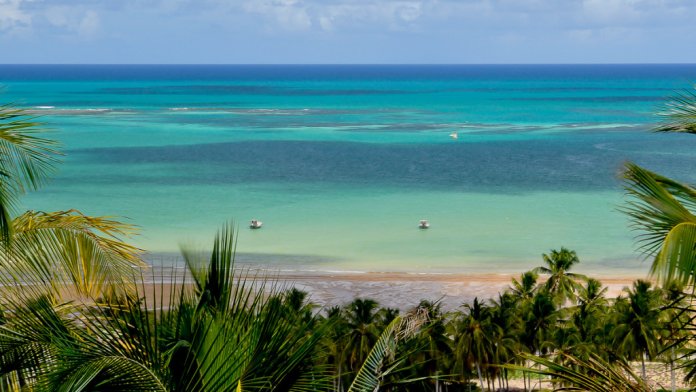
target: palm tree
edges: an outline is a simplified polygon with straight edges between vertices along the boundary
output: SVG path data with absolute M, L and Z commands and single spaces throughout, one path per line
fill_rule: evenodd
M 324 310 L 324 317 L 321 323 L 329 323 L 331 325 L 323 336 L 319 343 L 319 350 L 324 353 L 322 360 L 333 372 L 333 386 L 332 390 L 336 392 L 342 392 L 344 388 L 343 380 L 344 376 L 344 363 L 345 349 L 347 342 L 347 336 L 349 332 L 349 328 L 343 310 L 340 306 L 332 306 Z
M 538 274 L 533 271 L 528 271 L 522 274 L 519 281 L 513 278 L 512 281 L 511 293 L 517 297 L 522 300 L 529 300 L 533 298 L 534 294 L 537 289 L 537 284 Z
M 428 391 L 441 392 L 443 388 L 442 380 L 448 380 L 450 373 L 448 369 L 452 357 L 451 340 L 447 330 L 445 315 L 442 311 L 439 301 L 433 302 L 422 299 L 417 308 L 427 312 L 429 320 L 423 325 L 419 334 L 407 344 L 403 345 L 401 349 L 404 353 L 410 353 L 406 361 L 412 366 L 397 373 L 393 373 L 395 382 L 400 382 L 398 390 L 413 391 Z M 416 380 L 409 385 L 407 390 L 403 384 L 403 380 Z
M 360 367 L 367 357 L 372 347 L 378 339 L 380 333 L 378 311 L 378 303 L 371 299 L 364 299 L 358 298 L 349 304 L 346 314 L 347 324 L 350 331 L 346 349 L 347 359 L 349 368 L 355 371 Z
M 115 288 L 129 288 L 119 283 L 126 282 L 137 272 L 136 268 L 144 266 L 140 258 L 140 250 L 121 241 L 119 237 L 134 234 L 134 227 L 105 217 L 89 217 L 76 210 L 50 212 L 28 211 L 16 216 L 16 206 L 20 196 L 43 185 L 54 170 L 59 153 L 55 142 L 42 136 L 41 125 L 28 116 L 24 111 L 9 105 L 0 106 L 0 245 L 3 249 L 0 253 L 0 272 L 13 276 L 14 284 L 41 284 L 53 287 L 56 294 L 66 282 L 80 295 L 112 295 Z
M 575 294 L 581 286 L 577 281 L 588 279 L 583 275 L 569 272 L 571 268 L 579 262 L 576 252 L 562 247 L 560 251 L 552 250 L 550 254 L 543 254 L 542 257 L 547 266 L 536 267 L 533 271 L 541 274 L 550 275 L 543 287 L 562 304 L 568 299 L 575 300 Z
M 478 377 L 481 389 L 484 389 L 482 366 L 486 365 L 491 357 L 493 342 L 492 337 L 493 335 L 492 330 L 496 327 L 491 324 L 490 309 L 482 302 L 475 297 L 472 303 L 463 305 L 466 311 L 455 324 L 455 361 L 461 364 L 457 367 L 464 368 L 473 363 Z
M 578 335 L 577 343 L 573 349 L 574 355 L 587 359 L 590 353 L 597 353 L 596 348 L 602 344 L 604 339 L 602 326 L 609 322 L 606 316 L 608 312 L 608 302 L 605 296 L 608 289 L 601 284 L 598 280 L 590 278 L 582 288 L 578 291 L 578 305 L 570 309 L 571 313 L 570 319 Z M 598 353 L 600 354 L 605 350 L 602 350 Z
M 529 305 L 527 312 L 524 319 L 524 329 L 520 335 L 520 340 L 528 352 L 538 355 L 544 354 L 552 348 L 553 344 L 552 336 L 557 325 L 558 314 L 555 302 L 552 295 L 543 290 L 537 292 Z M 529 379 L 531 389 L 531 378 L 530 381 Z
M 395 358 L 397 351 L 400 342 L 414 337 L 429 320 L 429 315 L 426 309 L 422 308 L 418 308 L 405 316 L 396 316 L 386 327 L 379 336 L 375 344 L 371 349 L 364 363 L 358 371 L 351 385 L 347 392 L 360 392 L 375 391 L 379 390 L 380 385 L 385 376 L 398 369 L 409 355 L 405 355 L 400 358 Z M 384 366 L 389 362 L 389 366 Z
M 645 358 L 653 359 L 659 351 L 660 322 L 662 321 L 661 294 L 658 289 L 651 289 L 650 281 L 638 280 L 633 283 L 633 289 L 626 289 L 627 299 L 618 299 L 615 306 L 618 318 L 614 337 L 615 345 L 628 359 L 640 359 L 642 366 L 641 376 L 646 381 Z
M 507 292 L 499 295 L 497 300 L 490 300 L 491 308 L 491 322 L 495 327 L 491 329 L 494 333 L 492 337 L 494 350 L 492 358 L 494 363 L 497 365 L 507 364 L 517 359 L 515 354 L 519 352 L 522 348 L 517 338 L 520 336 L 522 321 L 518 298 L 513 293 Z M 507 385 L 508 379 L 508 374 L 507 369 L 496 366 L 491 368 L 496 371 L 499 377 L 499 385 L 503 387 L 503 380 Z

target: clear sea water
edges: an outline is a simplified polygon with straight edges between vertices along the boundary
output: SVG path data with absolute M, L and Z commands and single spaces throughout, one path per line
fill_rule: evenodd
M 206 247 L 219 225 L 233 218 L 239 227 L 239 259 L 283 270 L 320 271 L 404 271 L 417 273 L 518 272 L 540 264 L 541 253 L 563 246 L 577 250 L 584 270 L 621 274 L 646 272 L 648 263 L 640 260 L 627 219 L 616 210 L 625 202 L 619 172 L 627 159 L 685 181 L 696 182 L 696 136 L 651 133 L 664 98 L 696 81 L 695 65 L 506 65 L 420 66 L 113 66 L 0 65 L 2 100 L 32 108 L 61 143 L 66 154 L 52 183 L 23 199 L 23 208 L 39 210 L 79 209 L 87 214 L 119 216 L 140 227 L 140 234 L 131 241 L 152 253 L 151 259 L 175 254 L 181 242 Z M 246 223 L 254 217 L 265 222 L 262 230 L 249 230 Z M 420 218 L 432 222 L 429 231 L 416 228 Z

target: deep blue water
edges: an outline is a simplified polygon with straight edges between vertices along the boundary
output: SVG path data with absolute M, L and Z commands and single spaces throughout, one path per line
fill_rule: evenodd
M 614 80 L 645 79 L 681 79 L 688 80 L 696 75 L 693 64 L 585 64 L 557 65 L 553 64 L 529 65 L 373 65 L 74 65 L 0 64 L 3 81 L 159 81 L 176 80 L 187 81 L 210 80 L 289 80 L 306 81 L 329 80 L 462 80 L 481 79 L 504 80 L 529 80 L 568 79 L 586 80 L 606 78 Z

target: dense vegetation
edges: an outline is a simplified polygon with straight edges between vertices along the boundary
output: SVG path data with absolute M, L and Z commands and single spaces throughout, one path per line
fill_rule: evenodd
M 628 163 L 624 175 L 631 200 L 625 209 L 641 234 L 643 252 L 654 259 L 653 268 L 659 287 L 640 279 L 617 298 L 608 298 L 601 282 L 572 272 L 579 260 L 575 252 L 562 248 L 543 255 L 541 266 L 514 279 L 508 289 L 492 300 L 477 299 L 452 312 L 443 312 L 439 303 L 425 302 L 404 316 L 394 309 L 382 308 L 373 299 L 359 298 L 344 306 L 319 310 L 300 290 L 282 290 L 273 283 L 234 269 L 235 236 L 232 224 L 222 227 L 206 257 L 184 248 L 185 273 L 171 272 L 172 282 L 146 286 L 138 250 L 119 239 L 132 228 L 104 217 L 89 217 L 75 210 L 45 213 L 30 211 L 17 215 L 15 204 L 24 191 L 37 188 L 49 174 L 58 154 L 53 143 L 37 134 L 38 126 L 20 110 L 7 106 L 0 110 L 0 390 L 75 391 L 235 391 L 258 390 L 299 391 L 468 391 L 477 388 L 507 390 L 511 376 L 523 380 L 524 389 L 565 386 L 598 391 L 649 391 L 653 386 L 646 382 L 645 361 L 686 367 L 690 379 L 696 375 L 696 362 L 692 361 L 694 316 L 691 294 L 696 272 L 696 195 L 695 189 Z M 662 131 L 696 132 L 696 95 L 686 93 L 670 103 Z M 640 363 L 639 375 L 630 368 L 629 362 Z

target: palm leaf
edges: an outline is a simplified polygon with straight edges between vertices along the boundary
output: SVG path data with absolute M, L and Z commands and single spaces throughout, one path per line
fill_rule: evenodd
M 55 342 L 61 340 L 68 340 L 73 333 L 74 327 L 70 321 L 66 320 L 66 316 L 71 312 L 72 308 L 69 304 L 54 305 L 54 301 L 48 296 L 42 295 L 36 296 L 31 295 L 26 297 L 4 297 L 3 306 L 12 310 L 12 316 L 8 318 L 5 324 L 0 327 L 0 375 L 7 376 L 14 375 L 24 383 L 34 384 L 47 373 L 49 369 L 57 363 L 59 357 Z
M 402 317 L 398 316 L 390 323 L 380 335 L 354 379 L 347 392 L 369 392 L 376 391 L 384 374 L 382 369 L 386 358 L 395 354 L 399 341 L 403 340 L 416 334 L 427 321 L 428 317 L 427 311 L 419 308 L 416 312 Z
M 143 364 L 121 356 L 110 357 L 106 356 L 101 356 L 87 361 L 80 357 L 76 366 L 69 366 L 64 378 L 60 378 L 46 384 L 45 391 L 62 391 L 69 392 L 103 390 L 108 391 L 168 391 L 164 384 Z M 63 372 L 54 371 L 52 376 L 57 378 Z M 64 366 L 70 362 L 62 361 L 59 366 Z
M 567 386 L 559 387 L 554 390 L 601 392 L 651 392 L 652 390 L 639 376 L 635 374 L 628 363 L 622 360 L 617 360 L 610 362 L 606 361 L 594 353 L 590 354 L 589 359 L 581 359 L 565 353 L 559 353 L 560 361 L 554 361 L 550 359 L 529 354 L 523 353 L 518 355 L 523 359 L 541 365 L 541 368 L 531 368 L 513 365 L 506 365 L 505 368 L 543 375 L 550 376 L 553 383 L 558 384 L 566 384 Z
M 626 192 L 631 199 L 623 210 L 631 219 L 633 229 L 640 232 L 637 238 L 640 251 L 654 258 L 651 272 L 664 279 L 676 277 L 686 284 L 694 272 L 696 255 L 693 226 L 696 225 L 696 217 L 687 207 L 693 208 L 696 204 L 696 190 L 689 186 L 661 176 L 629 162 L 624 172 L 624 177 L 627 183 Z
M 199 252 L 194 252 L 187 248 L 181 250 L 186 264 L 193 278 L 201 300 L 199 305 L 211 309 L 218 309 L 224 311 L 229 309 L 231 297 L 233 293 L 233 280 L 234 258 L 236 251 L 236 238 L 233 222 L 224 225 L 215 237 L 212 251 L 208 262 L 201 258 Z
M 666 282 L 674 280 L 682 283 L 686 283 L 692 280 L 696 271 L 696 223 L 689 222 L 676 225 L 668 234 L 665 238 L 661 249 L 655 258 L 651 269 L 651 273 L 658 277 L 661 281 Z
M 222 230 L 218 237 L 219 244 L 209 262 L 218 266 L 208 265 L 199 290 L 177 276 L 180 272 L 172 267 L 173 284 L 178 285 L 166 298 L 163 289 L 146 296 L 144 279 L 140 276 L 141 286 L 135 286 L 134 293 L 118 298 L 107 297 L 102 301 L 88 300 L 91 305 L 75 304 L 58 313 L 50 300 L 44 301 L 38 316 L 21 311 L 26 307 L 23 297 L 53 290 L 45 285 L 18 286 L 12 284 L 14 275 L 5 276 L 8 286 L 0 285 L 4 295 L 2 307 L 8 310 L 10 321 L 0 327 L 0 376 L 5 373 L 7 382 L 21 379 L 34 390 L 176 390 L 199 391 L 235 390 L 241 386 L 246 391 L 328 391 L 332 382 L 326 369 L 314 365 L 310 359 L 320 338 L 331 324 L 327 322 L 316 328 L 313 320 L 300 322 L 298 316 L 287 311 L 275 285 L 269 286 L 245 275 L 237 276 L 230 267 L 233 259 L 233 230 Z M 215 289 L 208 290 L 209 281 Z
M 131 234 L 135 230 L 132 226 L 108 218 L 87 216 L 75 210 L 48 213 L 29 211 L 13 220 L 14 230 L 13 240 L 7 252 L 0 255 L 0 264 L 6 272 L 14 275 L 16 279 L 25 283 L 40 282 L 58 287 L 70 284 L 78 294 L 96 297 L 120 289 L 129 289 L 130 285 L 129 279 L 137 269 L 146 266 L 140 257 L 141 250 L 120 240 L 119 236 Z
M 696 93 L 692 90 L 685 90 L 672 97 L 665 105 L 665 109 L 661 112 L 657 114 L 665 120 L 655 129 L 659 132 L 673 132 L 696 133 Z
M 16 204 L 17 197 L 29 190 L 35 190 L 44 183 L 52 172 L 59 153 L 56 149 L 57 142 L 39 136 L 44 131 L 40 128 L 41 124 L 28 117 L 26 112 L 11 105 L 0 105 L 0 233 L 4 242 L 10 241 L 12 228 L 11 223 L 12 212 Z

